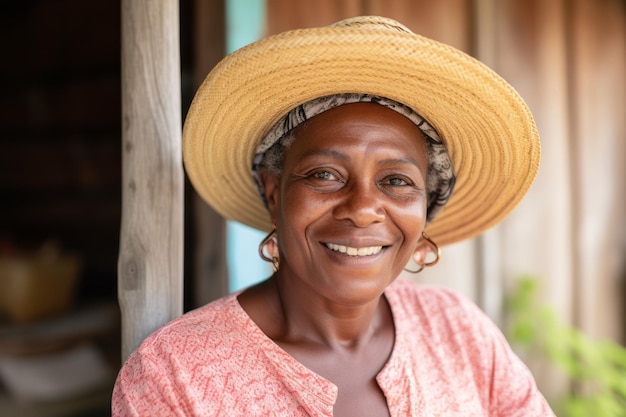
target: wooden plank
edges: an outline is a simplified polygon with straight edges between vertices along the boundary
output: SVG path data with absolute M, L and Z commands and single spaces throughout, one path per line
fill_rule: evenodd
M 39 129 L 50 131 L 64 129 L 68 130 L 85 129 L 117 129 L 118 125 L 120 93 L 118 79 L 104 75 L 102 78 L 92 78 L 76 79 L 68 78 L 47 83 L 30 80 L 23 84 L 11 85 L 3 89 L 3 94 L 0 98 L 0 111 L 2 111 L 4 124 L 3 130 L 20 132 L 24 131 L 24 126 L 28 126 L 28 131 Z
M 522 275 L 529 274 L 539 279 L 542 287 L 541 298 L 553 308 L 559 319 L 566 323 L 572 322 L 573 269 L 572 244 L 572 181 L 570 175 L 570 132 L 568 126 L 568 67 L 565 35 L 566 15 L 563 3 L 556 1 L 531 0 L 523 2 L 516 0 L 498 1 L 495 13 L 496 33 L 495 70 L 517 89 L 529 106 L 538 126 L 542 145 L 542 160 L 538 175 L 528 194 L 512 214 L 495 229 L 500 236 L 498 249 L 503 259 L 501 275 L 509 292 Z M 540 358 L 524 357 L 539 383 L 540 388 L 548 398 L 558 398 L 570 388 L 567 379 Z
M 379 15 L 394 19 L 408 27 L 415 33 L 443 42 L 469 53 L 471 45 L 471 0 L 440 0 L 436 1 L 422 0 L 371 0 L 366 2 L 367 6 L 364 11 L 366 14 Z
M 504 259 L 500 250 L 503 237 L 498 227 L 487 231 L 476 239 L 477 254 L 479 258 L 475 284 L 476 294 L 476 300 L 481 307 L 500 327 L 504 329 L 505 317 L 505 280 L 503 276 Z M 474 42 L 472 55 L 491 68 L 495 69 L 497 64 L 497 23 L 496 18 L 497 0 L 477 0 L 474 4 L 474 27 L 473 36 Z
M 229 293 L 229 286 L 226 250 L 226 221 L 210 207 L 193 190 L 191 198 L 194 222 L 193 239 L 194 245 L 193 260 L 192 307 L 200 306 Z M 195 40 L 193 73 L 194 89 L 198 87 L 211 69 L 225 55 L 225 5 L 223 0 L 216 0 L 209 2 L 202 0 L 195 0 L 194 5 Z
M 314 1 L 306 0 L 267 0 L 267 34 L 273 34 L 292 29 L 323 26 L 331 24 L 339 20 L 358 15 L 363 14 L 363 10 L 361 6 L 361 0 L 318 0 Z
M 15 194 L 27 194 L 33 191 L 38 193 L 34 198 L 47 194 L 68 192 L 81 193 L 118 192 L 121 174 L 119 143 L 117 136 L 110 136 L 101 140 L 90 137 L 83 139 L 89 133 L 76 133 L 36 135 L 20 134 L 4 134 L 3 139 L 8 141 L 2 145 L 0 156 L 0 189 L 4 195 Z
M 625 252 L 626 248 L 626 192 L 626 121 L 625 117 L 626 101 L 626 3 L 609 0 L 577 0 L 572 3 L 568 30 L 571 52 L 572 105 L 571 134 L 573 148 L 572 175 L 577 184 L 574 191 L 575 274 L 577 288 L 575 303 L 575 323 L 592 337 L 625 341 L 624 299 L 626 295 L 624 285 L 626 270 Z
M 118 264 L 118 294 L 122 315 L 122 358 L 126 358 L 149 333 L 183 312 L 183 177 L 181 147 L 181 100 L 179 26 L 179 3 L 175 0 L 152 2 L 121 0 L 122 20 L 122 212 L 120 250 Z

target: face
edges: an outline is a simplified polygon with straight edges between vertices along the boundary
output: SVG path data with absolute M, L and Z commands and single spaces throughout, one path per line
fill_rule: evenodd
M 426 148 L 422 133 L 412 122 L 394 111 L 372 103 L 355 103 L 341 106 L 318 115 L 295 130 L 296 139 L 287 151 L 281 176 L 264 175 L 265 190 L 272 219 L 277 226 L 278 246 L 280 253 L 280 275 L 292 285 L 305 286 L 322 297 L 339 303 L 354 304 L 365 302 L 379 296 L 400 273 L 416 250 L 426 219 L 426 179 L 427 165 Z

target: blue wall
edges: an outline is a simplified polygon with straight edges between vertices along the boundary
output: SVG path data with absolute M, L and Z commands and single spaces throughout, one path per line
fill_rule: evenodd
M 258 245 L 266 234 L 236 222 L 227 222 L 227 259 L 229 271 L 229 285 L 231 291 L 235 291 L 260 281 L 271 274 L 271 268 L 269 264 L 261 260 L 258 254 Z M 226 40 L 226 48 L 229 53 L 261 38 L 264 30 L 266 11 L 265 0 L 226 0 L 226 7 L 227 33 Z

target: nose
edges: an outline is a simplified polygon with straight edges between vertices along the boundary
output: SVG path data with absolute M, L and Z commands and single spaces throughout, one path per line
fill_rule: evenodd
M 348 220 L 353 223 L 356 227 L 366 227 L 371 224 L 384 221 L 386 217 L 386 213 L 379 195 L 380 191 L 374 184 L 353 184 L 344 188 L 344 194 L 336 206 L 333 211 L 334 217 L 339 220 Z

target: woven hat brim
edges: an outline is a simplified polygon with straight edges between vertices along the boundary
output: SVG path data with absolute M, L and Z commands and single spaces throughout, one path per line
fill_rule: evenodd
M 257 145 L 273 124 L 295 106 L 320 96 L 341 93 L 365 93 L 387 97 L 407 105 L 429 121 L 445 142 L 457 175 L 455 191 L 443 211 L 426 227 L 426 233 L 440 245 L 451 244 L 477 235 L 496 224 L 517 205 L 532 183 L 538 170 L 540 157 L 539 135 L 529 109 L 514 89 L 493 71 L 478 61 L 452 47 L 412 33 L 366 28 L 324 27 L 291 31 L 264 39 L 235 52 L 218 64 L 199 88 L 188 113 L 183 132 L 183 155 L 187 173 L 198 194 L 223 216 L 261 230 L 270 230 L 270 220 L 251 175 L 252 160 Z

